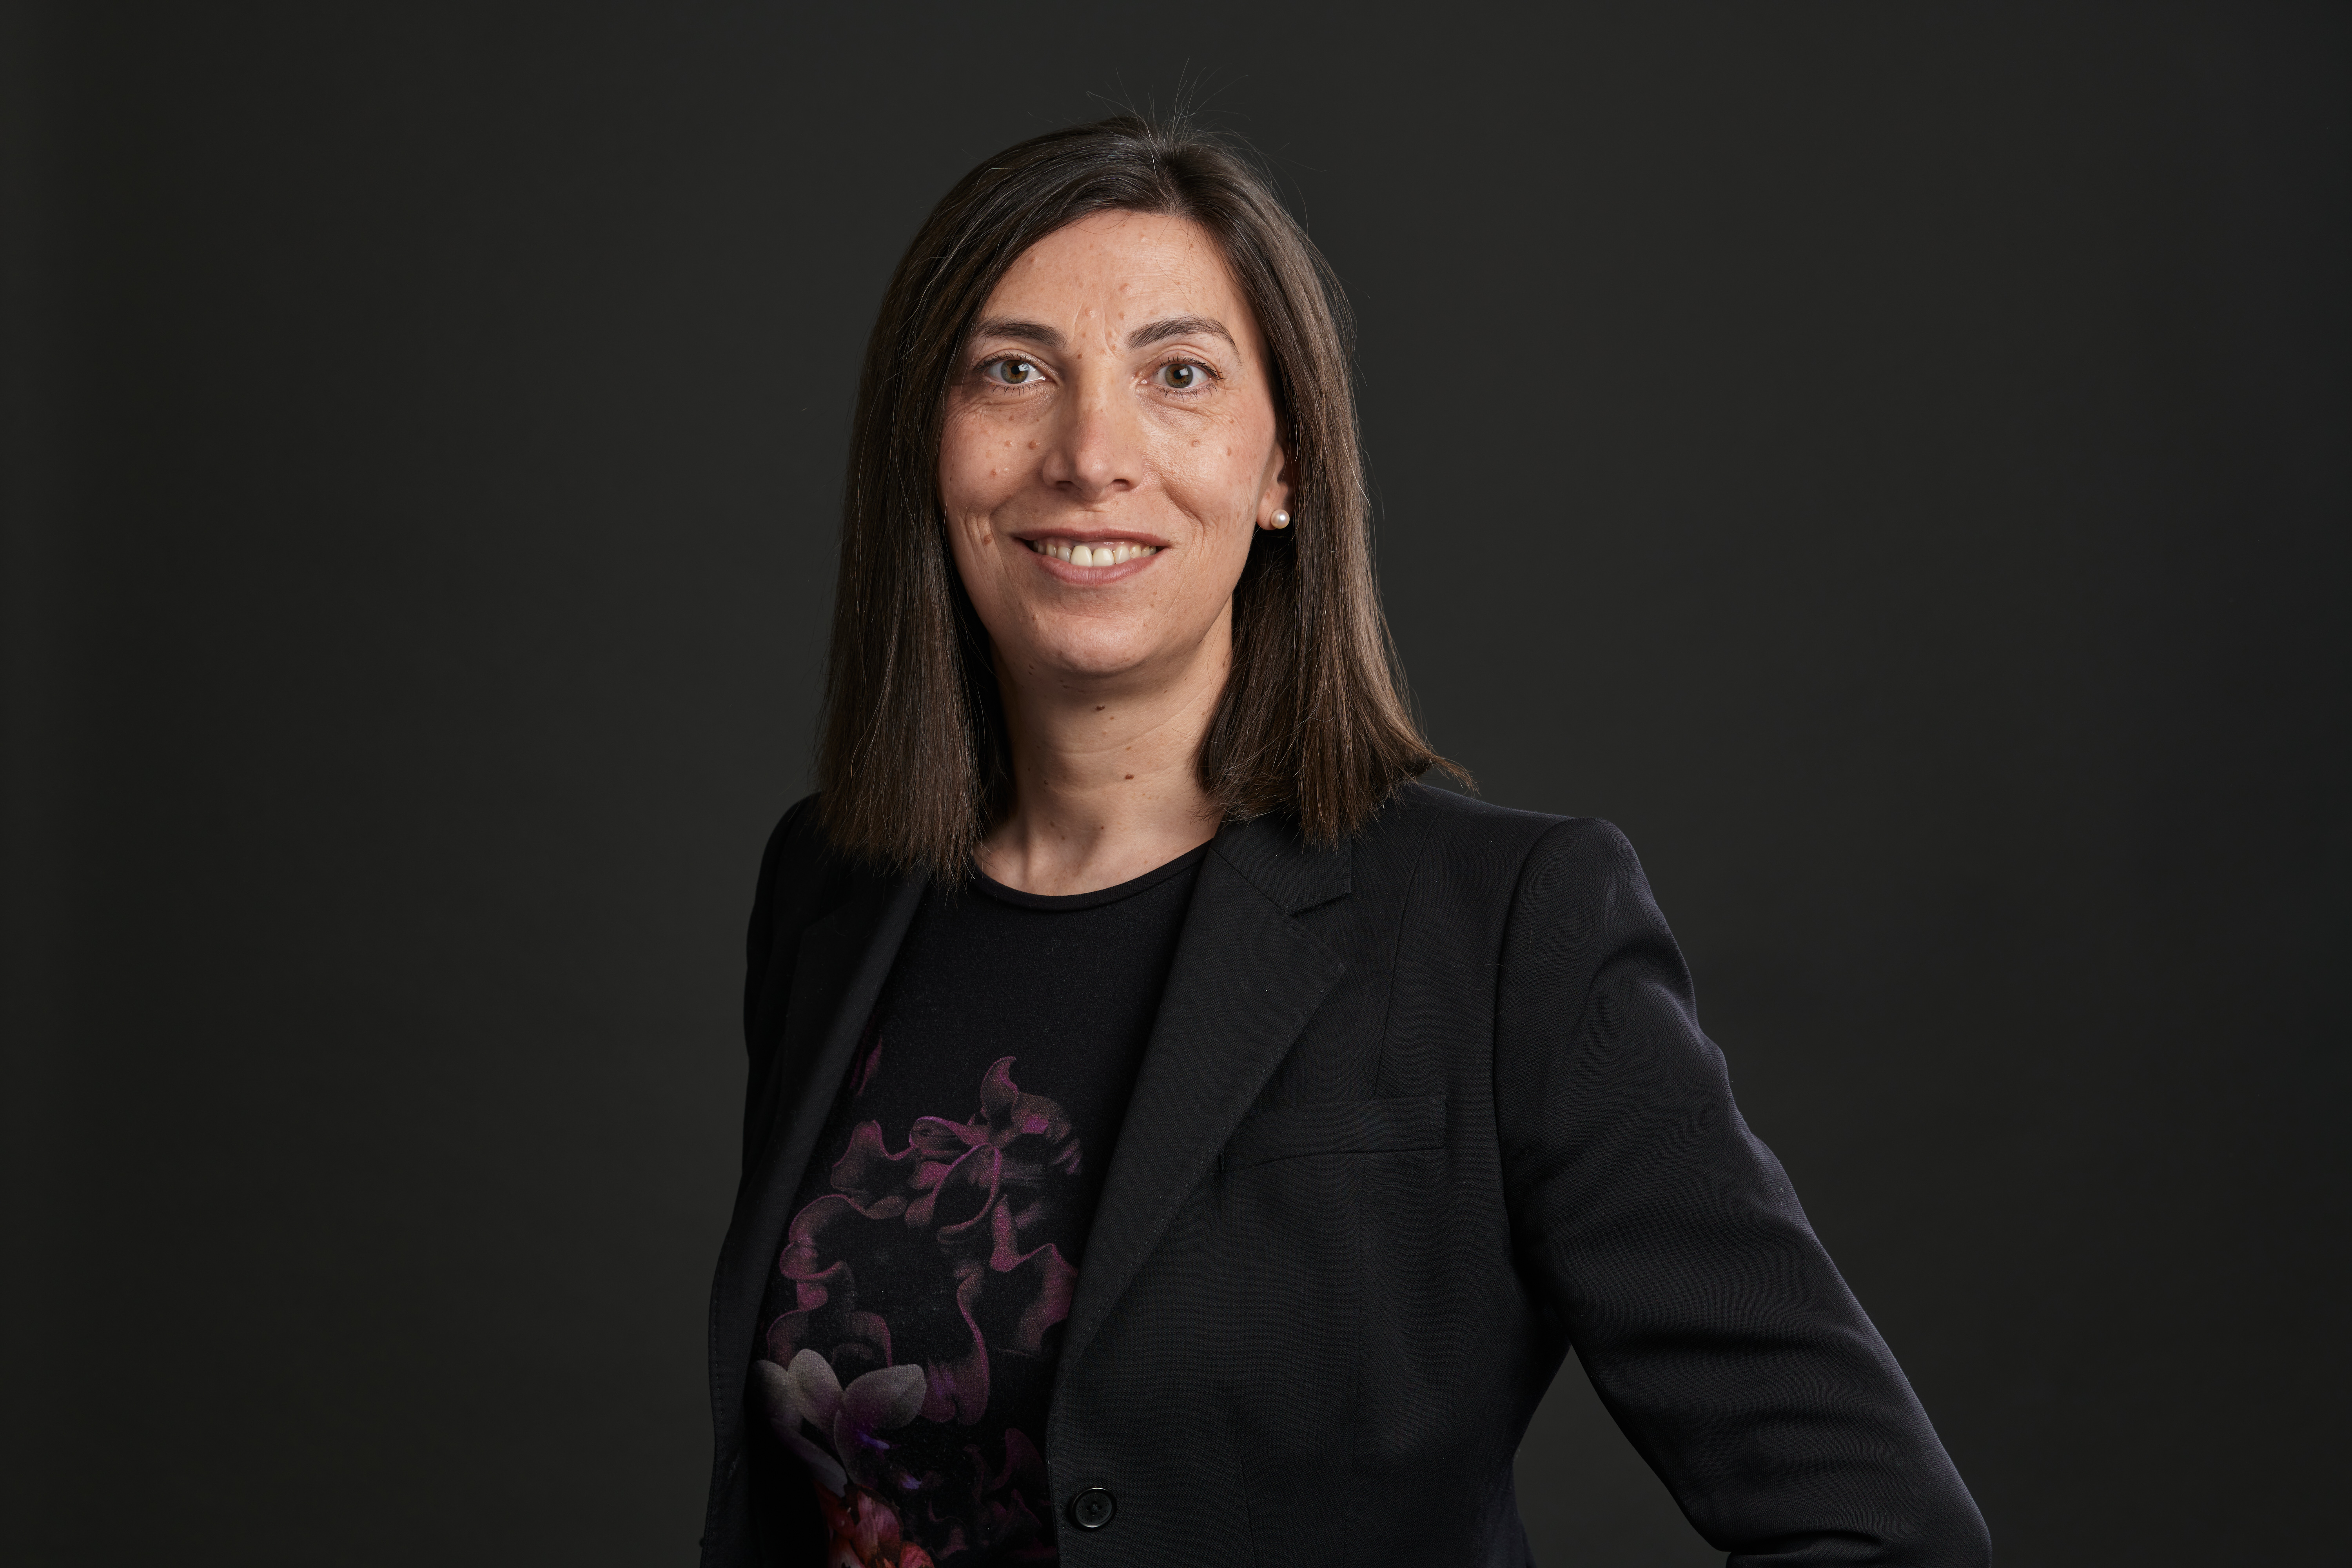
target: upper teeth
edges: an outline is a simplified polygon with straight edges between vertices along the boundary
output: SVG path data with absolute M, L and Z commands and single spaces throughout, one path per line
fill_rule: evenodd
M 1034 551 L 1080 567 L 1112 565 L 1155 553 L 1159 547 L 1119 542 L 1090 546 L 1047 539 L 1026 542 Z

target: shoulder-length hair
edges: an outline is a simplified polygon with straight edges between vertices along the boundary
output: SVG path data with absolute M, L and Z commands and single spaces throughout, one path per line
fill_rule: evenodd
M 1179 216 L 1201 225 L 1221 249 L 1266 344 L 1278 424 L 1289 458 L 1291 528 L 1256 534 L 1234 596 L 1232 669 L 1196 758 L 1200 782 L 1231 820 L 1286 813 L 1310 841 L 1332 843 L 1360 829 L 1405 780 L 1441 765 L 1410 713 L 1370 562 L 1369 504 L 1354 404 L 1347 304 L 1331 268 L 1255 169 L 1203 132 L 1124 116 L 1040 135 L 987 160 L 959 181 L 933 211 L 894 272 L 866 351 L 855 414 L 817 768 L 822 821 L 837 848 L 895 868 L 960 879 L 985 833 L 1012 803 L 1012 768 L 989 641 L 962 587 L 946 535 L 938 470 L 946 397 L 971 323 L 1011 264 L 1039 240 L 1082 216 L 1112 210 Z

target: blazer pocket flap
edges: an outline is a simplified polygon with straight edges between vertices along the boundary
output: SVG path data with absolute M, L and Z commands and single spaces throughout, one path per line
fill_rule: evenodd
M 1400 1152 L 1441 1148 L 1444 1145 L 1446 1097 L 1439 1096 L 1310 1104 L 1271 1110 L 1244 1119 L 1221 1156 L 1223 1168 L 1232 1169 L 1304 1155 Z

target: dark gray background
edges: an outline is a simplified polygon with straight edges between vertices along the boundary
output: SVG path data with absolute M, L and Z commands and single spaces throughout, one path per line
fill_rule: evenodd
M 2013 1565 L 2313 1562 L 2341 1548 L 2348 806 L 2346 655 L 2352 33 L 2342 5 L 1210 6 L 110 5 L 12 9 L 0 37 L 5 142 L 8 1148 L 12 1563 L 675 1563 L 690 1552 L 704 1483 L 703 1292 L 731 1185 L 740 930 L 764 830 L 804 785 L 855 358 L 889 267 L 927 206 L 973 160 L 1026 133 L 1183 91 L 1265 151 L 1357 301 L 1387 602 L 1433 736 L 1502 804 L 1612 817 L 1642 849 L 1749 1111 L 1913 1377 Z M 1521 1496 L 1546 1563 L 1640 1568 L 1709 1558 L 1569 1370 L 1528 1441 Z

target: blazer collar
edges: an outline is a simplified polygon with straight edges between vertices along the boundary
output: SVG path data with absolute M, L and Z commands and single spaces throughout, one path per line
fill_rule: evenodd
M 1307 1022 L 1343 974 L 1345 964 L 1292 916 L 1349 892 L 1353 859 L 1347 845 L 1319 849 L 1307 846 L 1278 821 L 1264 818 L 1223 829 L 1203 861 L 1150 1041 L 1091 1227 L 1063 1346 L 1059 1380 L 1064 1386 L 1101 1325 Z
M 1280 818 L 1264 817 L 1225 826 L 1213 842 L 1213 856 L 1222 858 L 1287 916 L 1349 893 L 1352 881 L 1352 849 L 1348 842 L 1320 848 L 1307 844 Z

